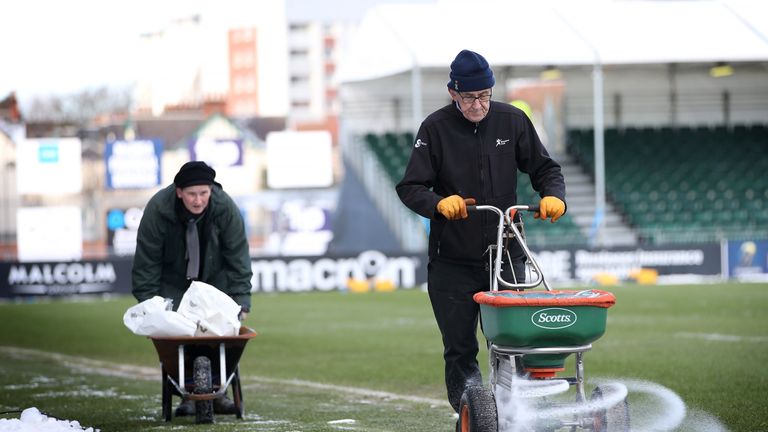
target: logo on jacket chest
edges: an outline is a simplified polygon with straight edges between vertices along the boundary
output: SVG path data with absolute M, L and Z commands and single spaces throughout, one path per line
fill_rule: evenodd
M 423 146 L 427 146 L 428 144 L 420 139 L 417 139 L 417 140 L 414 145 L 415 148 L 418 148 Z
M 497 139 L 496 142 L 496 147 L 500 146 L 505 145 L 509 142 L 509 139 L 504 140 L 500 139 Z

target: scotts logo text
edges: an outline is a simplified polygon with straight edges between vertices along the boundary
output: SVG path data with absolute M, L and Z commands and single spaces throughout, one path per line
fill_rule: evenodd
M 577 316 L 572 310 L 561 308 L 548 308 L 535 312 L 531 318 L 532 323 L 538 327 L 546 329 L 559 329 L 566 328 L 573 325 L 577 320 Z

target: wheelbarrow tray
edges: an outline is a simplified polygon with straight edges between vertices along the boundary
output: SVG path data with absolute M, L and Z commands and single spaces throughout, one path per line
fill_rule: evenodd
M 235 404 L 238 409 L 237 418 L 242 418 L 243 413 L 238 364 L 247 343 L 251 339 L 258 335 L 255 331 L 242 325 L 237 336 L 196 336 L 150 337 L 156 349 L 161 364 L 163 399 L 163 415 L 166 421 L 171 421 L 171 400 L 173 393 L 185 399 L 200 400 L 211 400 L 224 394 L 228 386 L 232 383 Z M 195 391 L 192 379 L 193 367 L 193 360 L 199 356 L 205 356 L 210 359 L 211 373 L 214 380 L 212 393 L 199 393 Z M 218 370 L 218 374 L 213 373 Z
M 216 370 L 219 366 L 218 361 L 220 348 L 222 344 L 226 352 L 226 371 L 228 375 L 236 367 L 248 341 L 258 335 L 255 331 L 242 325 L 237 336 L 187 336 L 165 337 L 150 337 L 156 349 L 160 362 L 167 373 L 175 377 L 179 375 L 180 366 L 179 361 L 179 347 L 184 345 L 186 363 L 184 367 L 185 371 L 191 371 L 191 362 L 194 357 L 190 352 L 215 353 L 211 358 L 212 362 L 212 369 Z

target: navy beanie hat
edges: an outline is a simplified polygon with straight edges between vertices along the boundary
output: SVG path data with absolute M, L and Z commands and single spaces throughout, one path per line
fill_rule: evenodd
M 210 185 L 214 183 L 215 174 L 215 170 L 202 161 L 191 161 L 184 164 L 174 178 L 174 183 L 176 187 L 181 188 L 197 185 Z
M 495 79 L 487 61 L 482 55 L 468 50 L 462 50 L 455 58 L 450 67 L 450 80 L 448 87 L 459 92 L 469 92 L 492 88 L 495 83 Z

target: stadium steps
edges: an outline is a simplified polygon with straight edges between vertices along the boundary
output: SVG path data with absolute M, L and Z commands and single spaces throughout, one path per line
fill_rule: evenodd
M 584 170 L 572 157 L 566 154 L 556 155 L 558 161 L 561 165 L 566 184 L 566 196 L 568 207 L 567 212 L 589 242 L 594 243 L 593 223 L 595 216 L 595 210 L 596 190 L 591 178 Z M 626 224 L 611 202 L 606 202 L 600 246 L 635 246 L 638 242 L 637 234 Z
M 605 131 L 606 177 L 607 193 L 627 222 L 633 226 L 644 241 L 657 244 L 675 242 L 709 241 L 746 237 L 761 238 L 768 237 L 768 177 L 764 174 L 768 168 L 768 128 L 764 125 L 745 125 L 733 127 L 628 128 L 624 130 L 609 129 Z M 594 163 L 591 130 L 570 130 L 568 134 L 568 149 L 575 159 L 591 170 Z
M 407 151 L 398 145 L 386 150 L 387 146 L 382 144 L 379 137 L 373 134 L 368 134 L 363 136 L 354 136 L 349 140 L 342 141 L 342 154 L 346 166 L 353 170 L 368 195 L 397 239 L 398 243 L 403 250 L 409 252 L 421 252 L 427 250 L 427 241 L 426 232 L 422 218 L 411 211 L 401 204 L 394 188 L 394 180 L 402 177 L 402 173 L 397 170 L 404 170 L 407 159 L 403 160 L 397 156 L 389 157 L 385 152 L 397 150 L 403 155 Z M 381 161 L 400 161 L 401 166 Z

